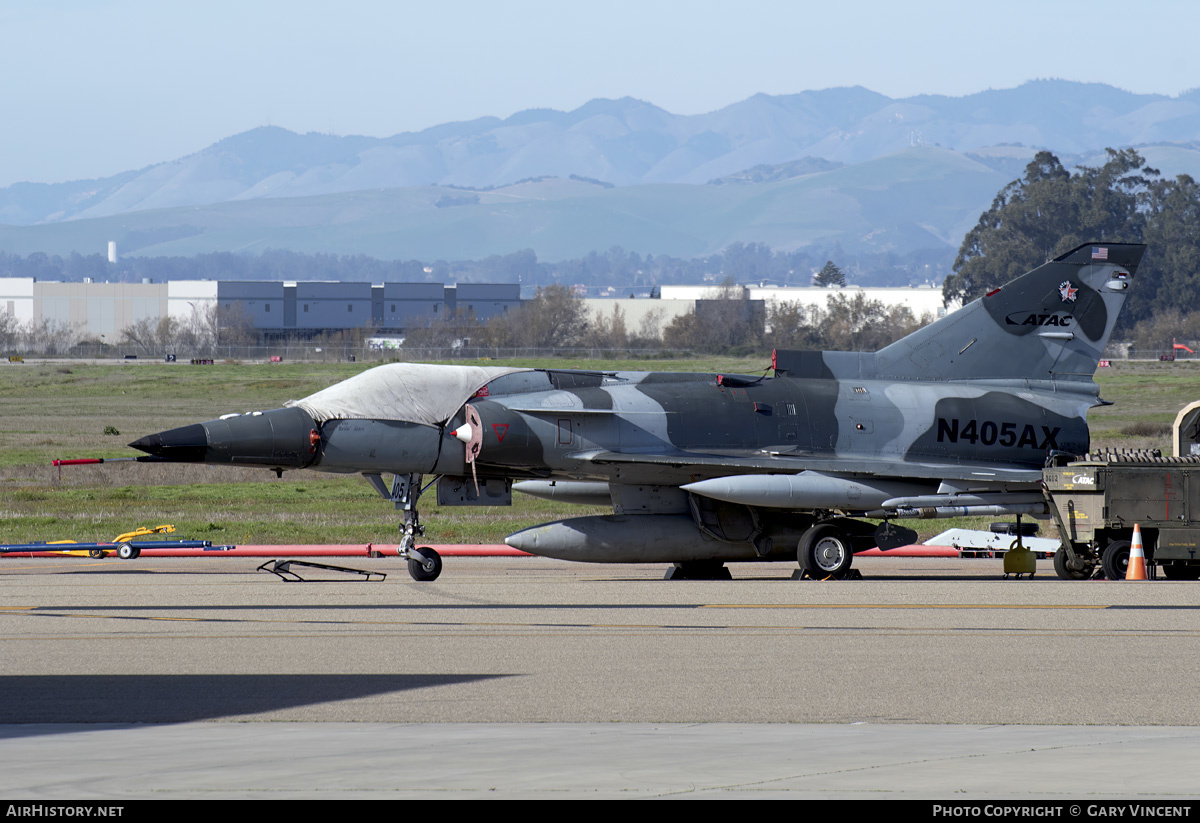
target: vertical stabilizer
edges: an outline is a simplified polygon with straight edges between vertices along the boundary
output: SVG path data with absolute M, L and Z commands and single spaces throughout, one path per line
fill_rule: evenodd
M 953 313 L 880 350 L 876 355 L 876 373 L 879 378 L 926 380 L 997 379 L 1072 380 L 1090 382 L 1109 339 L 1146 247 L 1140 244 L 1089 243 L 1050 261 Z

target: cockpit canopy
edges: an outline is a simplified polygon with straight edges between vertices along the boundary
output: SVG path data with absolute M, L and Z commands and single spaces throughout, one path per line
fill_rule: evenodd
M 336 419 L 377 419 L 410 422 L 434 426 L 444 424 L 480 389 L 497 378 L 532 369 L 516 368 L 395 363 L 375 367 L 300 400 L 288 401 L 285 406 L 302 408 L 319 423 Z

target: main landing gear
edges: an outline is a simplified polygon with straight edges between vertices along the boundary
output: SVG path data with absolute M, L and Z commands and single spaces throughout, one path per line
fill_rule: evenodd
M 802 569 L 811 577 L 818 579 L 840 579 L 846 576 L 851 567 L 853 559 L 853 548 L 849 534 L 832 523 L 821 523 L 810 527 L 800 539 L 797 550 L 797 559 Z
M 443 564 L 440 555 L 430 547 L 416 547 L 416 539 L 426 533 L 420 522 L 417 502 L 423 490 L 421 486 L 423 476 L 419 474 L 393 475 L 390 491 L 378 474 L 367 474 L 367 478 L 380 494 L 394 503 L 395 508 L 403 512 L 403 519 L 400 525 L 401 539 L 397 550 L 400 557 L 406 559 L 409 573 L 414 580 L 423 582 L 435 580 L 441 573 Z

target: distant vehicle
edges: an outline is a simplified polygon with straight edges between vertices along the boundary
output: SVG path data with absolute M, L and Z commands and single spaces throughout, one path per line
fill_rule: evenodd
M 373 350 L 397 350 L 403 347 L 406 337 L 373 337 L 367 339 L 366 343 L 369 348 Z
M 539 555 L 579 561 L 672 564 L 671 578 L 728 578 L 725 562 L 794 560 L 813 577 L 844 577 L 857 550 L 900 547 L 917 536 L 892 522 L 900 518 L 1046 514 L 1041 472 L 1050 454 L 1088 452 L 1087 410 L 1101 403 L 1093 376 L 1146 248 L 1140 244 L 1088 244 L 1067 253 L 875 353 L 776 351 L 772 375 L 613 372 L 396 363 L 379 366 L 282 408 L 205 422 L 148 435 L 130 444 L 157 460 L 360 473 L 403 514 L 399 551 L 416 579 L 434 579 L 442 567 L 435 551 L 415 546 L 424 531 L 416 509 L 428 475 L 437 475 L 439 505 L 508 505 L 514 479 L 521 490 L 589 504 L 607 498 L 614 514 L 566 519 L 509 535 L 507 544 Z

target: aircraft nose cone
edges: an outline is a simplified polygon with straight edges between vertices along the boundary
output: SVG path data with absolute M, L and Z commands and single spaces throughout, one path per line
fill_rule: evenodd
M 318 459 L 321 442 L 320 428 L 310 415 L 298 408 L 285 408 L 230 416 L 149 435 L 128 445 L 158 458 L 175 462 L 243 465 L 282 469 L 307 467 Z
M 209 444 L 205 428 L 199 424 L 192 424 L 143 437 L 129 444 L 130 447 L 140 450 L 155 457 L 180 462 L 205 462 Z

